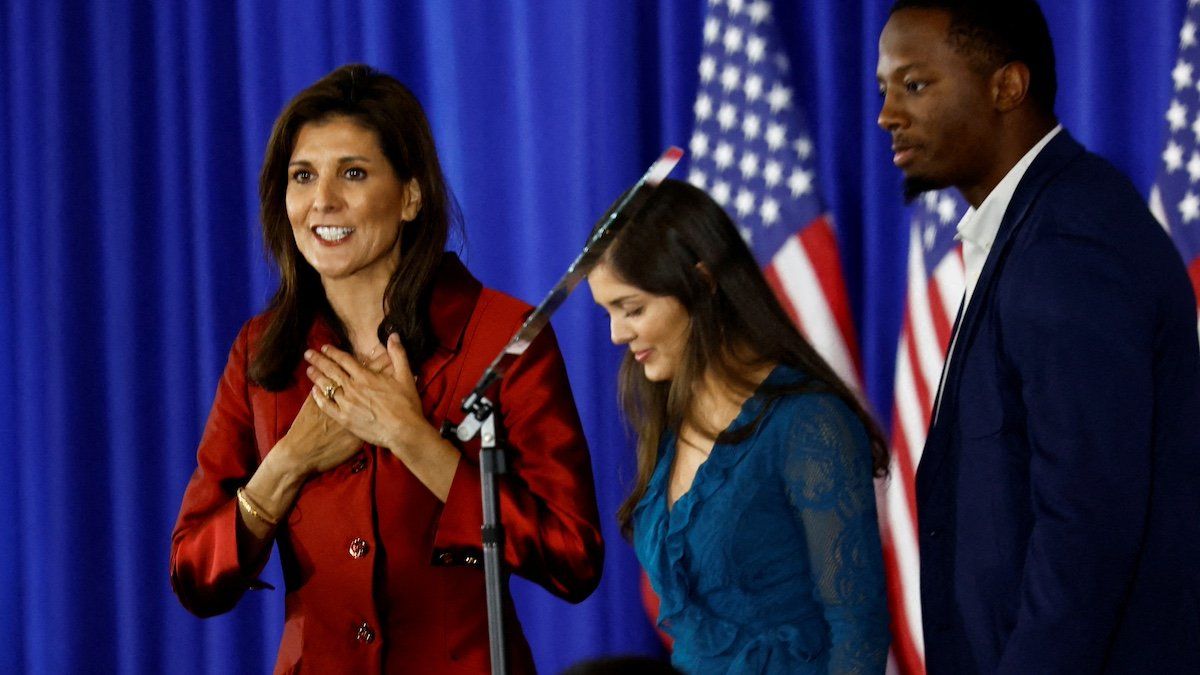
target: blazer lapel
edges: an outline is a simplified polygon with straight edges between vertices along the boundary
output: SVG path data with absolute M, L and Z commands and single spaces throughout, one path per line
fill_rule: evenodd
M 961 316 L 948 371 L 938 399 L 941 408 L 929 430 L 917 473 L 917 490 L 919 503 L 925 503 L 951 445 L 952 431 L 960 414 L 955 403 L 965 360 L 978 329 L 980 320 L 991 300 L 994 284 L 1010 251 L 1014 234 L 1023 226 L 1046 185 L 1085 149 L 1063 129 L 1043 149 L 1022 178 L 1006 211 L 965 313 Z
M 435 378 L 460 350 L 464 333 L 482 293 L 482 284 L 471 275 L 455 254 L 447 252 L 443 256 L 434 283 L 429 308 L 431 325 L 438 342 L 437 348 L 418 369 L 418 391 L 423 394 Z

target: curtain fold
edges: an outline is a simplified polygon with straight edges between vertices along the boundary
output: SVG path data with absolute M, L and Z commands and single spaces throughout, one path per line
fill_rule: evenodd
M 689 145 L 704 13 L 704 0 L 390 2 L 383 0 L 260 2 L 10 0 L 0 8 L 0 344 L 0 439 L 0 672 L 261 672 L 271 670 L 282 625 L 282 591 L 249 593 L 233 613 L 203 621 L 186 613 L 172 597 L 167 576 L 169 537 L 218 376 L 240 323 L 264 307 L 274 286 L 257 224 L 257 175 L 272 121 L 291 96 L 340 64 L 363 60 L 395 75 L 414 89 L 428 110 L 447 177 L 465 216 L 464 236 L 454 238 L 468 265 L 487 284 L 536 303 L 578 252 L 594 220 L 668 144 Z M 891 411 L 892 374 L 902 307 L 908 227 L 886 136 L 876 127 L 875 45 L 890 4 L 884 0 L 780 0 L 775 7 L 794 66 L 795 91 L 815 134 L 820 184 L 836 221 L 863 357 L 867 392 L 877 411 Z M 513 583 L 521 617 L 541 670 L 551 673 L 589 655 L 657 652 L 657 639 L 638 602 L 638 565 L 612 519 L 633 473 L 631 443 L 620 423 L 613 390 L 620 351 L 609 344 L 607 320 L 582 287 L 554 319 L 591 447 L 609 553 L 600 590 L 579 606 L 569 606 L 520 581 Z M 1121 167 L 1145 192 L 1159 163 L 1183 0 L 1045 0 L 1059 61 L 1059 113 L 1070 132 Z M 271 562 L 266 579 L 283 588 L 277 564 Z

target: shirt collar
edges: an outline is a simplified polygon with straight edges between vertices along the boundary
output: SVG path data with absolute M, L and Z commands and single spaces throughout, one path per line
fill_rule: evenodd
M 976 210 L 973 206 L 967 210 L 957 226 L 956 239 L 968 242 L 984 250 L 990 249 L 1009 205 L 1021 180 L 1037 156 L 1052 139 L 1064 128 L 1059 124 L 1039 140 L 1010 170 L 989 194 Z

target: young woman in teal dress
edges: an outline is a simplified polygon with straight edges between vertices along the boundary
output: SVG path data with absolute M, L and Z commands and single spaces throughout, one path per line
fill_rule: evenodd
M 612 342 L 629 347 L 619 373 L 622 410 L 638 436 L 636 483 L 617 516 L 661 601 L 659 625 L 674 638 L 673 664 L 687 673 L 881 673 L 885 668 L 889 637 L 884 575 L 872 480 L 886 471 L 887 445 L 876 425 L 846 386 L 799 333 L 775 299 L 754 258 L 725 212 L 704 192 L 683 182 L 665 181 L 620 235 L 588 278 L 594 300 L 610 314 Z

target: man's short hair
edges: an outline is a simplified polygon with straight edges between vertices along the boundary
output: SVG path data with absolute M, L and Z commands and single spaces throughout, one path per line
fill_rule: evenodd
M 990 73 L 1005 64 L 1017 61 L 1024 63 L 1030 70 L 1030 97 L 1038 110 L 1053 119 L 1057 85 L 1054 50 L 1046 20 L 1036 0 L 895 0 L 888 16 L 904 9 L 933 9 L 947 12 L 950 16 L 949 39 L 954 48 L 983 73 Z

